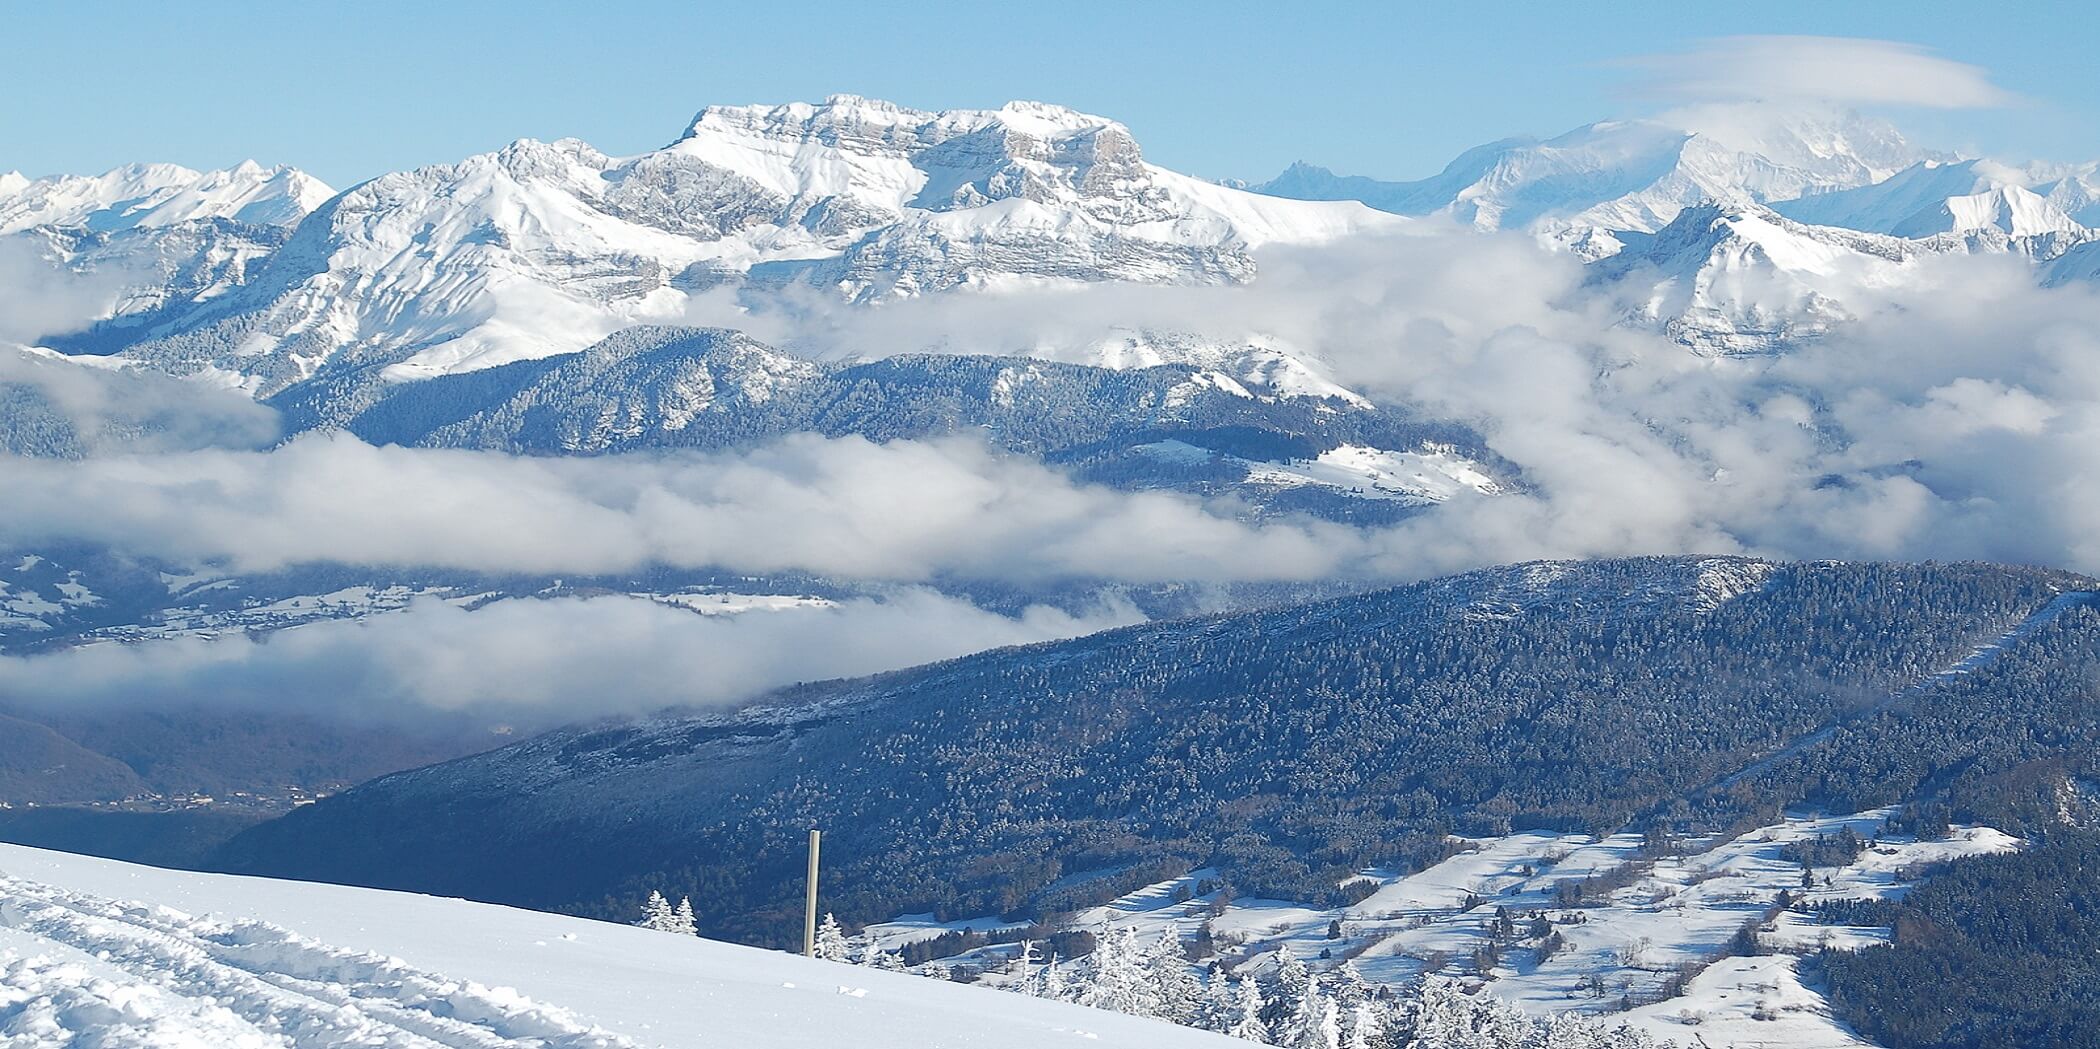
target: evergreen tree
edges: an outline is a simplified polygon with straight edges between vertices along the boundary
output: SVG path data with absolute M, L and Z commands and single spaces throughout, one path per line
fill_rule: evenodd
M 1379 1016 L 1379 1010 L 1368 999 L 1355 1005 L 1350 1015 L 1345 1049 L 1380 1049 L 1383 1045 L 1384 1027 Z
M 1330 998 L 1325 998 L 1322 1003 L 1320 1017 L 1315 1035 L 1307 1049 L 1342 1049 L 1340 1017 L 1336 1003 Z
M 1455 981 L 1431 977 L 1422 984 L 1413 1040 L 1408 1049 L 1523 1049 L 1536 1044 L 1541 1035 L 1541 1026 L 1516 1009 L 1484 993 L 1466 994 Z
M 1155 1017 L 1161 1015 L 1162 1005 L 1151 974 L 1146 951 L 1139 945 L 1134 928 L 1111 929 L 1101 936 L 1092 957 L 1093 970 L 1091 979 L 1077 998 L 1080 1004 L 1136 1016 Z
M 1257 980 L 1250 974 L 1242 977 L 1238 982 L 1237 1006 L 1231 1024 L 1223 1031 L 1230 1036 L 1268 1045 L 1271 1034 L 1262 1018 L 1265 1005 Z
M 1221 1033 L 1229 1028 L 1234 1018 L 1235 1001 L 1230 985 L 1218 964 L 1214 961 L 1205 967 L 1201 983 L 1202 987 L 1200 1005 L 1195 1014 L 1185 1021 L 1187 1025 Z
M 1275 979 L 1275 992 L 1268 1004 L 1268 1016 L 1272 1026 L 1280 1030 L 1298 1010 L 1302 991 L 1311 975 L 1309 968 L 1287 945 L 1278 949 L 1278 964 Z
M 643 905 L 641 918 L 635 924 L 642 928 L 658 931 L 675 931 L 676 916 L 671 906 L 660 891 L 652 890 Z
M 1328 982 L 1329 992 L 1337 1006 L 1346 1018 L 1373 996 L 1373 990 L 1370 983 L 1352 961 L 1344 961 L 1330 972 Z
M 827 912 L 817 931 L 814 946 L 814 956 L 820 959 L 839 962 L 846 962 L 850 960 L 850 946 L 838 922 L 832 913 Z
M 1538 1049 L 1611 1049 L 1615 1044 L 1600 1038 L 1601 1032 L 1596 1025 L 1583 1019 L 1572 1012 L 1557 1013 L 1547 1020 L 1538 1040 Z
M 1162 932 L 1149 951 L 1146 963 L 1154 994 L 1159 1003 L 1155 1016 L 1178 1023 L 1186 1023 L 1197 1014 L 1202 1000 L 1202 988 L 1191 973 L 1180 940 L 1170 926 Z
M 1047 958 L 1034 993 L 1041 998 L 1063 1001 L 1070 1000 L 1071 989 L 1063 971 L 1059 969 L 1057 959 L 1054 953 Z
M 1317 975 L 1308 970 L 1297 998 L 1295 1009 L 1280 1034 L 1278 1044 L 1294 1049 L 1339 1049 L 1339 1031 L 1332 1003 L 1321 990 Z M 1328 1037 L 1331 1024 L 1333 1037 Z
M 697 922 L 689 897 L 683 897 L 672 917 L 670 931 L 689 936 L 697 936 Z

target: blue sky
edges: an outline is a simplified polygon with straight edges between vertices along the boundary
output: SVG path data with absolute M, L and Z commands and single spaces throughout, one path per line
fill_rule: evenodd
M 96 171 L 139 158 L 220 167 L 245 158 L 301 166 L 340 186 L 393 169 L 456 159 L 522 137 L 580 137 L 615 155 L 656 147 L 675 136 L 703 104 L 810 100 L 846 91 L 928 108 L 990 105 L 1030 97 L 1112 116 L 1130 125 L 1154 162 L 1209 177 L 1266 178 L 1296 158 L 1382 178 L 1426 176 L 1466 147 L 1515 133 L 1553 134 L 1596 119 L 1664 108 L 1632 58 L 1685 53 L 1706 39 L 1744 34 L 1804 34 L 1896 40 L 1981 69 L 2013 99 L 1982 108 L 1889 110 L 1898 123 L 1928 144 L 2021 159 L 2079 160 L 2100 156 L 2100 81 L 2088 71 L 2100 15 L 2080 4 L 1995 10 L 1945 3 L 1558 4 L 1114 3 L 617 2 L 450 2 L 176 3 L 0 0 L 0 171 Z

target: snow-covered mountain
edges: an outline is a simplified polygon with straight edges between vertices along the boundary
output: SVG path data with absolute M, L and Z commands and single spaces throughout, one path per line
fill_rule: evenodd
M 0 234 L 16 233 L 39 226 L 82 227 L 91 232 L 106 233 L 142 227 L 161 227 L 207 219 L 231 219 L 255 225 L 293 225 L 335 193 L 317 178 L 287 166 L 266 168 L 249 160 L 231 169 L 200 172 L 172 164 L 132 164 L 95 176 L 61 175 L 30 180 L 17 172 L 0 173 Z
M 1362 396 L 1337 382 L 1315 354 L 1268 336 L 1252 335 L 1240 340 L 1220 340 L 1189 333 L 1140 329 L 1120 329 L 1102 337 L 1076 344 L 1041 342 L 1029 348 L 1029 356 L 1120 370 L 1176 365 L 1188 365 L 1211 370 L 1252 396 L 1333 398 L 1361 407 L 1370 405 Z
M 1807 115 L 1746 105 L 1685 111 L 1656 119 L 1599 122 L 1544 141 L 1527 138 L 1501 140 L 1465 152 L 1436 176 L 1408 183 L 1338 176 L 1300 163 L 1256 190 L 1297 199 L 1362 201 L 1379 209 L 1410 216 L 1445 215 L 1480 229 L 1530 229 L 1551 233 L 1597 229 L 1654 232 L 1673 220 L 1681 209 L 1708 201 L 1760 203 L 1873 184 L 1935 155 L 1910 144 L 1888 124 L 1851 114 Z
M 2071 211 L 2090 215 L 2096 209 L 2084 196 L 2092 187 L 2071 174 L 2051 180 L 2038 179 L 2034 172 L 1976 158 L 1953 163 L 1923 162 L 1875 184 L 1774 203 L 1774 211 L 1805 223 L 1915 238 L 1944 233 L 1995 229 L 2013 236 L 2084 232 L 2085 226 Z
M 1653 234 L 1626 232 L 1611 235 L 1616 252 L 1589 265 L 1593 284 L 1618 284 L 1631 323 L 1653 328 L 1702 354 L 1726 356 L 1775 352 L 1830 333 L 1837 326 L 1880 307 L 1912 280 L 1918 261 L 1941 254 L 2021 255 L 2039 264 L 2038 279 L 2050 284 L 2092 277 L 2092 232 L 2079 227 L 2016 234 L 1991 222 L 1919 236 L 1873 233 L 1795 221 L 1776 209 L 1753 204 L 1705 204 L 1683 210 L 1673 222 Z
M 1404 216 L 1447 216 L 1479 229 L 1524 229 L 1595 264 L 1597 284 L 1653 274 L 1628 314 L 1705 353 L 1765 353 L 1827 332 L 1909 279 L 1908 259 L 1946 252 L 2018 253 L 2043 264 L 2043 281 L 2079 280 L 2094 267 L 2070 250 L 2096 235 L 2083 222 L 2100 212 L 2100 178 L 2088 167 L 2019 167 L 1950 157 L 1911 145 L 1885 123 L 1849 114 L 1806 114 L 1757 105 L 1712 106 L 1587 126 L 1550 140 L 1508 139 L 1467 152 L 1434 178 L 1402 183 L 1342 177 L 1300 164 L 1254 193 L 1192 179 L 1147 163 L 1127 129 L 1114 121 L 1040 103 L 930 113 L 847 95 L 820 104 L 708 107 L 663 149 L 614 158 L 576 140 L 522 142 L 459 162 L 386 175 L 337 196 L 295 171 L 245 165 L 223 173 L 144 165 L 89 179 L 0 179 L 0 230 L 15 228 L 55 265 L 113 279 L 106 319 L 87 332 L 53 336 L 47 344 L 302 404 L 312 421 L 339 421 L 368 411 L 389 386 L 577 352 L 624 328 L 721 317 L 718 287 L 778 304 L 814 293 L 826 308 L 876 308 L 896 298 L 960 289 L 1007 295 L 1074 283 L 1214 284 L 1251 280 L 1256 249 L 1406 227 Z M 995 351 L 1114 368 L 1190 365 L 1251 396 L 1363 400 L 1332 377 L 1315 347 L 1288 346 L 1250 331 L 1223 336 L 1115 328 L 1111 317 L 1097 333 L 1052 337 L 1017 331 Z M 641 391 L 598 390 L 631 415 Z M 970 354 L 987 348 L 928 344 L 927 349 Z
M 201 172 L 170 164 L 134 164 L 96 176 L 56 176 L 31 180 L 14 173 L 0 174 L 0 235 L 94 291 L 99 302 L 98 326 L 91 336 L 52 331 L 53 341 L 73 350 L 107 351 L 135 339 L 153 319 L 196 305 L 246 283 L 287 238 L 291 227 L 335 193 L 314 177 L 289 167 L 265 168 L 249 160 L 231 169 Z
M 818 105 L 708 108 L 669 147 L 632 157 L 612 158 L 579 141 L 524 141 L 461 162 L 383 176 L 344 193 L 315 212 L 242 292 L 158 325 L 132 355 L 178 373 L 220 369 L 264 395 L 337 364 L 384 364 L 395 381 L 422 378 L 576 350 L 630 324 L 679 319 L 690 293 L 728 281 L 817 284 L 849 299 L 871 300 L 958 287 L 997 289 L 1046 282 L 1220 283 L 1251 278 L 1253 248 L 1276 242 L 1314 242 L 1398 222 L 1359 204 L 1294 202 L 1217 186 L 1147 164 L 1127 130 L 1113 121 L 1046 104 L 1014 103 L 993 111 L 926 112 L 840 95 Z
M 1673 222 L 1653 234 L 1622 233 L 1623 250 L 1591 265 L 1592 280 L 1623 282 L 1629 301 L 1629 321 L 1654 328 L 1701 353 L 1722 356 L 1771 352 L 1824 334 L 1865 307 L 1865 299 L 1901 284 L 1906 264 L 1933 249 L 1960 250 L 1959 242 L 1936 242 L 1928 248 L 1899 238 L 1805 225 L 1758 206 L 1705 204 L 1683 210 Z

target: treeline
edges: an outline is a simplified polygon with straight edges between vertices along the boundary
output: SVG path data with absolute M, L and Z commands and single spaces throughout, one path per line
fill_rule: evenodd
M 1930 876 L 1899 901 L 1877 904 L 1872 912 L 1832 915 L 1852 919 L 1868 918 L 1893 927 L 1892 943 L 1854 951 L 1826 950 L 1818 957 L 1837 1015 L 1874 1043 L 1894 1049 L 1959 1049 L 2017 1046 L 2027 1049 L 2086 1049 L 2100 1042 L 2100 833 L 2059 828 L 2020 852 L 1957 861 Z

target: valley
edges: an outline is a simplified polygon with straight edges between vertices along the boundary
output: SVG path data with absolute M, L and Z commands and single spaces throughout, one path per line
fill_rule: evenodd
M 1136 7 L 1081 35 L 1082 16 L 803 12 L 735 33 L 742 10 L 605 12 L 532 64 L 532 27 L 581 15 L 433 6 L 399 40 L 343 53 L 404 14 L 365 9 L 320 28 L 191 13 L 169 32 L 227 83 L 198 84 L 156 48 L 103 56 L 92 32 L 25 50 L 78 63 L 23 96 L 24 144 L 111 98 L 134 107 L 69 171 L 30 149 L 0 188 L 0 1049 L 632 1049 L 698 1046 L 1278 1045 L 1290 1049 L 2079 1049 L 2100 1032 L 2100 543 L 2100 166 L 2021 153 L 2079 144 L 2062 60 L 1995 75 L 1917 42 L 1853 34 L 1690 37 L 1640 55 L 1661 22 L 1604 42 L 1544 10 L 1298 49 L 1308 13 L 1254 51 Z M 136 71 L 166 80 L 140 92 L 58 89 Z M 1520 113 L 1541 135 L 1457 125 Z M 1972 23 L 1959 53 L 2012 54 Z M 2019 51 L 2082 37 L 2072 15 Z M 415 104 L 342 108 L 419 83 Z

